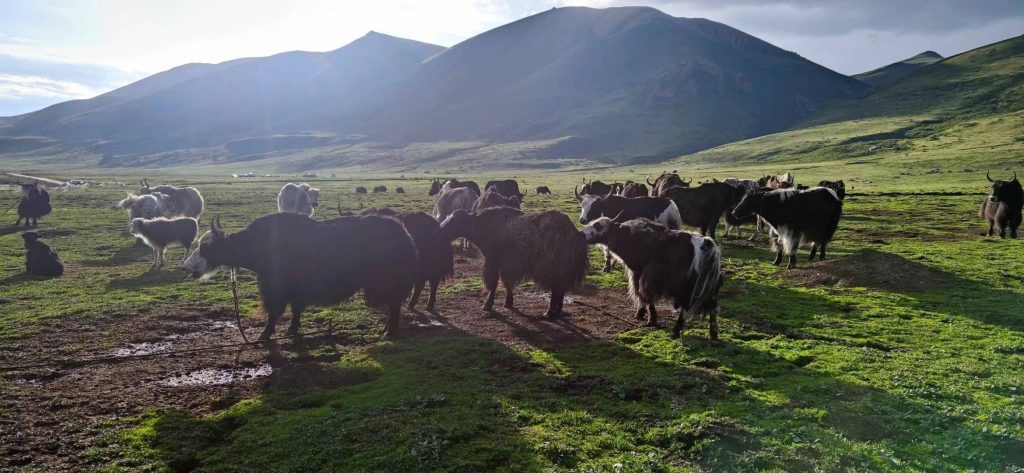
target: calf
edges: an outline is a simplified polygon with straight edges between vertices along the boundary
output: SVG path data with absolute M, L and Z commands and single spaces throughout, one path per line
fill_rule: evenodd
M 642 197 L 630 198 L 609 194 L 605 196 L 583 195 L 574 190 L 577 200 L 581 205 L 581 215 L 579 220 L 581 224 L 586 224 L 600 217 L 616 217 L 620 216 L 625 219 L 646 218 L 656 221 L 672 229 L 677 229 L 681 227 L 682 223 L 679 210 L 674 202 L 668 198 L 650 197 Z M 604 264 L 603 271 L 608 272 L 613 268 L 613 253 L 605 247 L 604 252 Z
M 718 224 L 723 214 L 739 202 L 744 194 L 744 190 L 724 183 L 707 182 L 693 188 L 674 187 L 665 189 L 662 195 L 673 200 L 678 208 L 682 223 L 698 228 L 701 235 L 715 237 Z
M 820 250 L 820 259 L 825 260 L 826 247 L 833 237 L 838 225 L 842 212 L 842 201 L 832 189 L 817 187 L 804 191 L 788 189 L 747 193 L 733 211 L 736 217 L 742 218 L 751 214 L 756 214 L 771 226 L 770 238 L 772 243 L 772 250 L 777 254 L 773 264 L 780 265 L 784 254 L 789 256 L 788 268 L 794 268 L 796 264 L 796 255 L 800 241 L 808 241 L 812 243 L 809 260 L 813 260 L 817 251 Z
M 401 307 L 415 284 L 418 263 L 415 245 L 403 225 L 394 219 L 374 216 L 342 217 L 320 223 L 306 216 L 292 213 L 277 213 L 258 218 L 237 233 L 227 235 L 216 218 L 211 224 L 211 230 L 201 238 L 199 247 L 186 261 L 184 267 L 195 277 L 209 278 L 221 267 L 242 267 L 255 271 L 263 305 L 269 319 L 259 339 L 269 340 L 278 321 L 289 304 L 292 310 L 292 320 L 287 333 L 295 336 L 299 332 L 301 314 L 309 305 L 333 305 L 349 298 L 361 289 L 367 304 L 373 307 L 386 307 L 388 315 L 386 334 L 390 336 L 397 334 Z
M 490 188 L 484 192 L 484 194 L 478 197 L 471 208 L 472 211 L 477 211 L 486 208 L 503 206 L 520 209 L 520 201 L 518 197 L 514 196 L 510 197 L 506 197 L 497 192 L 494 188 Z
M 550 189 L 546 186 L 538 186 L 536 189 L 536 194 L 539 195 L 551 195 L 551 193 Z
M 721 271 L 721 252 L 712 239 L 687 232 L 671 230 L 647 219 L 622 220 L 603 217 L 589 223 L 582 231 L 588 243 L 603 245 L 611 249 L 627 268 L 630 296 L 637 307 L 636 318 L 642 319 L 647 315 L 647 326 L 657 326 L 656 301 L 663 298 L 671 299 L 678 317 L 672 331 L 673 337 L 679 337 L 687 317 L 710 315 L 709 337 L 715 340 L 718 336 L 717 314 L 718 310 L 718 295 L 723 279 Z
M 983 202 L 979 211 L 979 217 L 984 218 L 989 224 L 988 236 L 993 236 L 995 228 L 998 227 L 1001 238 L 1005 238 L 1007 229 L 1009 229 L 1011 238 L 1017 238 L 1017 232 L 1022 220 L 1022 207 L 1024 207 L 1024 190 L 1017 179 L 1016 172 L 1009 181 L 993 180 L 989 172 L 986 176 L 991 184 L 991 189 L 989 194 Z
M 53 277 L 58 277 L 62 275 L 64 270 L 64 266 L 62 261 L 58 254 L 47 244 L 41 241 L 39 233 L 32 231 L 27 231 L 22 234 L 26 251 L 26 272 L 34 276 Z
M 561 315 L 565 293 L 584 281 L 588 266 L 586 241 L 567 216 L 557 211 L 528 215 L 510 207 L 493 207 L 476 212 L 456 211 L 441 224 L 442 233 L 448 241 L 460 237 L 467 238 L 479 248 L 485 259 L 483 273 L 484 284 L 489 294 L 482 310 L 489 311 L 493 308 L 499 278 L 503 282 L 506 292 L 504 307 L 513 308 L 513 290 L 522 279 L 528 278 L 551 291 L 549 307 L 545 315 L 552 318 Z
M 164 263 L 164 255 L 167 247 L 177 245 L 184 248 L 183 264 L 188 256 L 192 245 L 198 234 L 198 223 L 196 219 L 188 217 L 170 219 L 163 217 L 159 217 L 151 219 L 136 218 L 131 221 L 130 233 L 140 239 L 154 251 L 154 261 L 151 269 L 156 270 L 161 268 Z
M 754 241 L 759 235 L 763 229 L 763 222 L 755 215 L 750 215 L 743 218 L 737 218 L 732 212 L 743 196 L 739 194 L 734 205 L 725 211 L 724 215 L 724 219 L 726 227 L 725 236 L 728 237 L 731 230 L 735 229 L 735 234 L 737 238 L 741 237 L 741 226 L 747 224 L 755 224 L 754 231 L 747 241 Z M 746 192 L 752 192 L 757 191 L 759 187 L 756 180 L 750 179 L 726 178 L 721 182 L 742 189 Z

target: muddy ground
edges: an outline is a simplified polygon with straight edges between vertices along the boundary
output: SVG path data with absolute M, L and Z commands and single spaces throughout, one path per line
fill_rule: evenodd
M 289 389 L 317 386 L 338 387 L 352 380 L 325 379 L 317 374 L 323 361 L 308 355 L 310 348 L 322 343 L 350 343 L 341 335 L 317 335 L 298 340 L 283 340 L 267 345 L 248 345 L 205 351 L 186 351 L 242 342 L 231 312 L 195 304 L 143 314 L 114 312 L 52 319 L 39 323 L 38 330 L 0 342 L 0 366 L 54 364 L 47 366 L 0 372 L 0 449 L 0 469 L 77 470 L 91 466 L 85 453 L 100 440 L 103 421 L 137 415 L 152 409 L 177 410 L 200 416 L 224 409 L 238 401 L 284 385 Z M 436 311 L 405 310 L 401 338 L 468 336 L 491 339 L 521 349 L 565 346 L 609 337 L 640 325 L 630 317 L 632 310 L 623 290 L 580 290 L 567 298 L 564 317 L 555 320 L 542 317 L 549 303 L 547 294 L 529 286 L 516 290 L 516 308 L 481 312 L 482 295 L 473 289 L 440 295 Z M 459 255 L 456 265 L 456 280 L 479 277 L 480 259 L 472 255 Z M 248 334 L 255 338 L 264 319 L 258 317 L 242 320 Z M 64 365 L 59 360 L 80 360 L 128 356 L 123 360 Z M 305 322 L 304 332 L 325 330 L 323 323 Z M 668 323 L 669 307 L 663 308 L 662 325 Z M 281 321 L 277 335 L 282 335 L 288 321 Z

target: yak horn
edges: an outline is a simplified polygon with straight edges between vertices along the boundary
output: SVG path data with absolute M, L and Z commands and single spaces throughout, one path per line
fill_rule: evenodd
M 651 186 L 654 186 L 654 184 L 650 182 L 650 178 L 649 180 L 650 175 L 647 175 L 646 180 L 647 184 Z
M 1011 181 L 1015 181 L 1017 180 L 1017 176 L 1015 171 L 1014 170 L 1014 175 L 1012 179 L 1011 180 Z
M 988 171 L 987 170 L 986 177 L 989 182 L 994 182 L 992 178 L 990 176 L 990 171 Z
M 612 220 L 613 223 L 621 223 L 627 220 L 628 219 L 620 219 L 623 217 L 624 211 L 620 211 Z
M 577 201 L 581 201 L 581 199 L 580 195 L 578 191 L 578 185 L 574 187 L 574 192 L 575 198 Z

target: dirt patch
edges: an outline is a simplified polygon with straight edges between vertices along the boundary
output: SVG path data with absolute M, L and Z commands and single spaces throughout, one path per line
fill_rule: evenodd
M 891 253 L 868 249 L 859 253 L 838 259 L 808 263 L 802 261 L 796 269 L 787 270 L 783 273 L 787 282 L 802 286 L 833 286 L 864 287 L 897 292 L 919 292 L 939 290 L 950 286 L 951 282 L 948 275 L 940 271 Z

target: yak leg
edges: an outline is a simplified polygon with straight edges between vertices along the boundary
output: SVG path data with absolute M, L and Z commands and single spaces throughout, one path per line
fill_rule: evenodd
M 391 338 L 396 337 L 399 331 L 401 301 L 388 305 L 389 311 L 385 334 L 385 338 Z
M 609 272 L 614 268 L 614 263 L 611 251 L 606 246 L 604 249 L 604 257 L 605 263 L 603 269 L 604 272 Z
M 782 261 L 783 253 L 782 249 L 781 248 L 776 251 L 776 256 L 772 264 L 775 265 L 780 265 Z
M 1011 226 L 1010 229 L 1010 237 L 1014 239 L 1016 239 L 1018 238 L 1017 231 L 1017 227 L 1013 226 Z
M 818 250 L 818 246 L 816 242 L 812 242 L 812 244 L 809 257 L 808 259 L 809 261 L 813 261 L 816 255 Z
M 421 294 L 426 282 L 425 279 L 420 278 L 416 283 L 412 294 L 407 305 L 408 309 L 413 309 L 417 304 Z
M 720 308 L 715 308 L 709 316 L 709 338 L 712 340 L 717 340 L 719 335 L 718 318 L 718 313 L 720 312 Z
M 435 278 L 430 281 L 430 290 L 428 300 L 425 308 L 428 312 L 434 310 L 435 305 L 436 301 L 436 295 L 439 283 L 439 278 Z
M 999 235 L 1001 239 L 1005 239 L 1006 233 L 1006 225 L 1000 225 L 1000 230 Z
M 655 306 L 653 302 L 648 305 L 648 310 L 649 314 L 648 319 L 645 325 L 649 327 L 657 327 L 657 314 Z
M 642 320 L 646 317 L 647 311 L 647 306 L 645 305 L 641 305 L 636 311 L 635 318 L 638 320 Z
M 987 235 L 988 236 L 990 237 L 994 235 L 994 220 L 989 220 L 989 227 Z
M 513 292 L 517 282 L 506 279 L 503 274 L 503 284 L 505 288 L 506 295 L 505 300 L 503 307 L 510 309 L 514 308 Z
M 297 304 L 293 302 L 291 305 L 292 313 L 292 318 L 288 329 L 285 334 L 287 336 L 293 336 L 298 335 L 301 324 L 301 316 L 305 308 L 305 304 Z
M 707 232 L 712 239 L 715 239 L 716 237 L 717 228 L 718 224 L 718 219 L 716 218 L 715 220 L 711 222 L 707 228 Z
M 564 301 L 565 291 L 553 288 L 551 294 L 549 308 L 545 315 L 546 317 L 553 318 L 560 316 L 562 313 L 562 309 Z
M 481 310 L 488 311 L 492 310 L 494 304 L 495 294 L 497 288 L 499 276 L 499 269 L 498 265 L 488 259 L 485 259 L 484 268 L 484 275 L 483 275 L 485 287 L 488 292 L 488 296 L 486 301 Z
M 273 336 L 276 324 L 282 316 L 286 306 L 286 302 L 280 302 L 275 301 L 264 303 L 268 318 L 264 329 L 259 337 L 259 340 L 264 341 L 268 340 Z
M 685 326 L 686 310 L 682 307 L 677 307 L 677 319 L 674 325 L 672 332 L 672 338 L 679 338 L 681 333 Z
M 16 222 L 15 226 L 17 226 L 21 224 L 22 216 L 21 218 L 20 214 Z
M 826 245 L 829 243 L 823 241 L 820 245 L 819 254 L 819 259 L 823 262 L 826 258 Z

